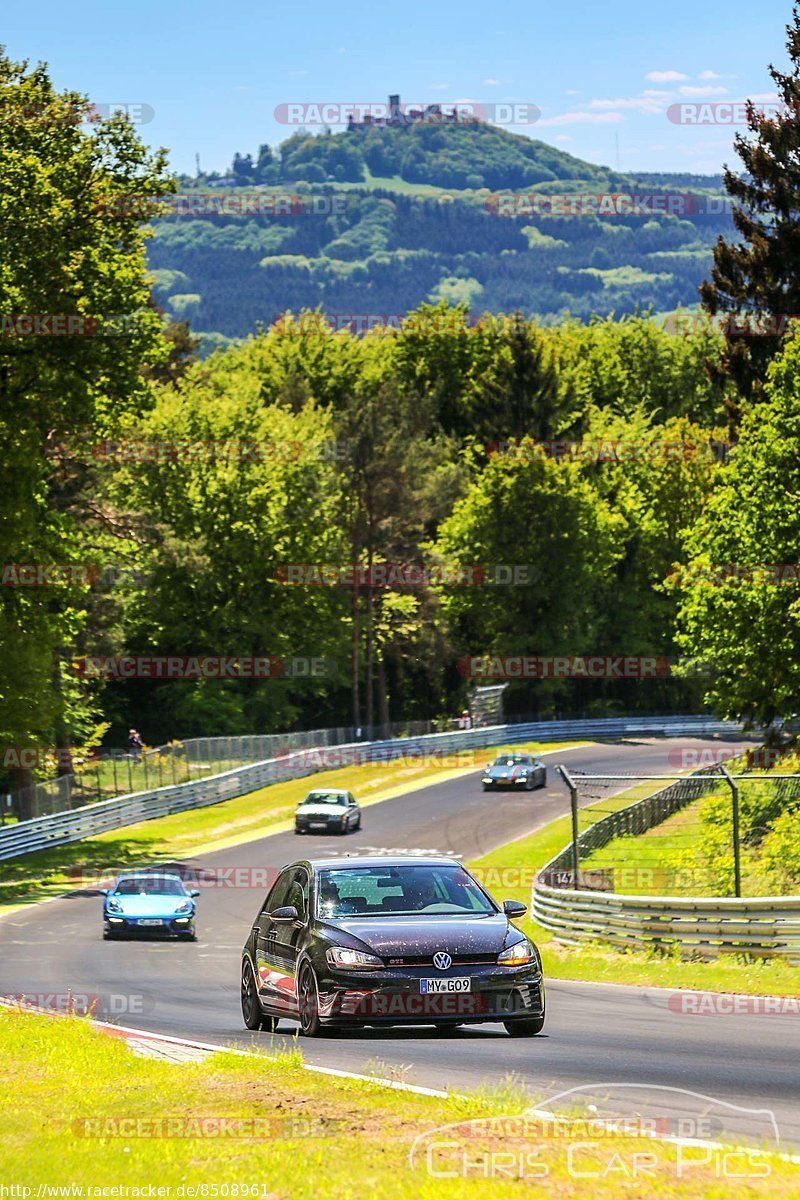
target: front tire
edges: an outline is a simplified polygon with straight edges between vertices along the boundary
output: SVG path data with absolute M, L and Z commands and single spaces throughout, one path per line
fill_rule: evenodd
M 242 1016 L 246 1028 L 255 1031 L 261 1030 L 275 1032 L 278 1027 L 278 1018 L 265 1015 L 262 1010 L 258 999 L 252 968 L 249 960 L 245 960 L 242 967 L 241 996 Z
M 317 1037 L 321 1035 L 323 1028 L 319 1018 L 319 1005 L 317 983 L 313 969 L 309 963 L 305 963 L 301 970 L 298 989 L 298 998 L 301 1035 L 308 1037 Z
M 504 1022 L 505 1029 L 510 1036 L 515 1037 L 528 1037 L 535 1036 L 541 1033 L 545 1022 L 545 1016 L 543 1013 L 540 1017 L 525 1019 L 518 1019 Z

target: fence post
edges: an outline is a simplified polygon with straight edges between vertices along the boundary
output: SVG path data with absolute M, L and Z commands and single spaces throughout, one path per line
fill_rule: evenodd
M 735 897 L 740 898 L 741 892 L 740 832 L 739 809 L 739 789 L 738 785 L 724 764 L 719 762 L 719 770 L 724 777 L 731 791 L 732 803 L 732 814 L 734 857 L 734 875 Z
M 569 790 L 570 796 L 572 827 L 572 841 L 571 850 L 572 856 L 573 886 L 576 891 L 579 887 L 579 856 L 578 833 L 578 789 L 576 784 L 565 767 L 560 765 L 556 769 Z

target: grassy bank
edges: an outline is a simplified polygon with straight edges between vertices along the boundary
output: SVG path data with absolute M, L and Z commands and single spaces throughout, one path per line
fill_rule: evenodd
M 443 753 L 422 762 L 404 758 L 393 763 L 378 763 L 344 767 L 296 780 L 289 780 L 210 806 L 136 824 L 86 840 L 0 863 L 0 912 L 17 903 L 27 903 L 57 895 L 75 884 L 82 872 L 93 874 L 116 867 L 126 868 L 190 857 L 291 828 L 295 807 L 311 787 L 349 788 L 367 806 L 422 787 L 466 774 L 480 768 L 500 747 L 486 749 Z M 526 748 L 534 752 L 553 751 L 580 743 L 529 744 Z
M 763 1178 L 722 1179 L 719 1160 L 698 1148 L 686 1149 L 621 1133 L 587 1143 L 585 1121 L 563 1122 L 557 1138 L 550 1123 L 530 1122 L 522 1136 L 501 1119 L 523 1112 L 527 1102 L 510 1087 L 469 1097 L 445 1099 L 389 1090 L 368 1082 L 315 1075 L 303 1070 L 299 1052 L 256 1059 L 220 1053 L 200 1063 L 175 1064 L 135 1057 L 124 1043 L 94 1029 L 79 1018 L 59 1019 L 0 1009 L 0 1059 L 2 1063 L 3 1136 L 0 1140 L 0 1182 L 25 1188 L 74 1187 L 73 1196 L 88 1196 L 87 1188 L 160 1187 L 159 1196 L 235 1197 L 262 1200 L 317 1200 L 321 1195 L 350 1200 L 420 1197 L 433 1200 L 531 1195 L 536 1184 L 563 1200 L 585 1198 L 587 1172 L 592 1172 L 592 1194 L 603 1199 L 665 1195 L 682 1200 L 767 1196 L 781 1200 L 797 1194 L 800 1170 L 762 1153 L 736 1155 L 739 1175 L 746 1160 Z M 649 1155 L 644 1179 L 631 1177 L 635 1155 Z M 495 1116 L 495 1124 L 465 1124 Z M 577 1150 L 570 1172 L 569 1148 Z

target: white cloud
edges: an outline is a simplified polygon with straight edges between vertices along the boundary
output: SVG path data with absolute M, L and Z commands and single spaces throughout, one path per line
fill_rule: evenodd
M 723 78 L 722 75 L 712 70 L 704 70 L 699 74 L 698 78 L 702 80 L 718 80 Z
M 538 123 L 539 126 L 559 126 L 575 124 L 599 124 L 616 123 L 623 120 L 623 115 L 619 112 L 572 112 L 541 119 Z
M 694 97 L 717 96 L 728 95 L 729 89 L 723 86 L 707 85 L 700 86 L 694 85 L 684 85 L 679 88 L 679 93 L 684 96 Z
M 671 69 L 666 71 L 651 71 L 646 75 L 646 79 L 651 82 L 658 83 L 665 83 L 678 82 L 687 80 L 689 76 L 683 73 Z
M 571 135 L 559 135 L 553 139 L 555 143 L 562 144 L 569 144 L 574 143 L 574 139 Z
M 509 82 L 508 80 L 501 80 L 489 77 L 483 80 L 483 85 L 491 87 L 501 86 Z
M 663 110 L 663 106 L 657 99 L 650 95 L 642 95 L 644 96 L 612 99 L 594 99 L 590 101 L 589 108 L 593 110 L 608 110 L 615 111 L 625 109 L 634 109 L 646 114 L 660 114 Z

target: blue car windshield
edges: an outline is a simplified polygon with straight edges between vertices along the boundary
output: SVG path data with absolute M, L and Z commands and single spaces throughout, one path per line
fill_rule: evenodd
M 148 878 L 139 877 L 137 878 L 126 878 L 119 880 L 113 894 L 126 896 L 141 895 L 157 895 L 180 896 L 187 894 L 180 879 L 160 877 Z
M 320 870 L 317 877 L 317 914 L 323 918 L 402 915 L 417 916 L 453 915 L 487 915 L 497 912 L 491 902 L 468 873 L 456 864 L 430 865 L 409 865 L 387 867 L 352 865 Z

